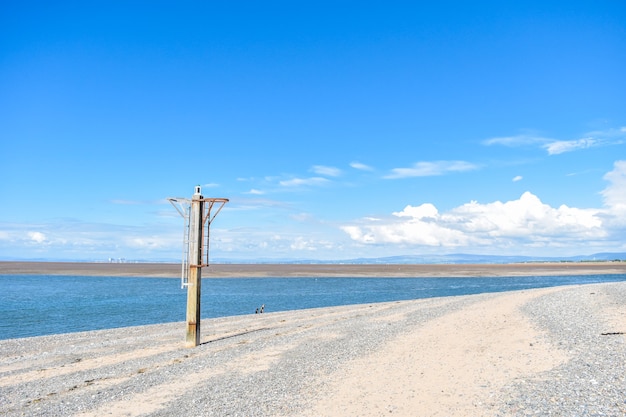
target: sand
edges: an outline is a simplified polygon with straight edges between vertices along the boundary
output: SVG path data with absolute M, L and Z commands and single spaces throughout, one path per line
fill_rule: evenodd
M 209 319 L 202 322 L 202 344 L 195 348 L 184 348 L 184 323 L 176 323 L 0 341 L 0 414 L 8 416 L 287 416 L 390 416 L 626 415 L 626 335 L 626 282 L 622 282 L 349 306 Z M 351 276 L 359 273 L 387 277 L 396 267 L 399 274 L 420 272 L 426 276 L 471 276 L 485 270 L 490 275 L 553 273 L 594 273 L 623 270 L 621 262 L 586 265 L 517 265 L 407 266 L 335 268 Z M 283 267 L 230 266 L 220 274 L 241 274 L 242 270 L 280 276 Z M 56 265 L 55 272 L 83 274 L 83 265 Z M 3 263 L 0 274 L 16 268 L 28 274 L 38 269 L 31 266 Z M 326 276 L 330 267 L 304 266 L 294 273 L 309 275 L 313 270 Z M 96 274 L 128 273 L 128 269 L 103 264 Z M 155 270 L 131 269 L 140 276 L 162 276 L 161 264 Z
M 626 262 L 615 262 L 579 262 L 488 264 L 213 264 L 202 269 L 202 276 L 206 278 L 259 277 L 453 277 L 498 276 L 563 275 L 610 274 L 626 274 Z M 167 277 L 178 278 L 181 274 L 181 264 L 145 263 L 25 262 L 0 261 L 0 274 L 39 274 L 62 275 L 109 276 Z
M 506 382 L 524 375 L 532 375 L 553 368 L 567 360 L 567 353 L 554 346 L 533 344 L 540 334 L 528 320 L 518 313 L 519 307 L 532 298 L 551 291 L 544 290 L 517 294 L 502 295 L 428 322 L 418 331 L 404 334 L 387 344 L 380 350 L 354 361 L 334 376 L 332 387 L 312 411 L 311 416 L 327 415 L 350 416 L 391 413 L 409 416 L 416 409 L 429 416 L 469 416 L 495 414 L 497 403 L 489 394 L 498 391 Z

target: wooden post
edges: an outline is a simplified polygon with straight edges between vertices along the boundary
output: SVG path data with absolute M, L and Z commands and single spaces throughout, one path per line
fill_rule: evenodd
M 201 279 L 202 257 L 203 224 L 204 204 L 203 197 L 200 193 L 200 187 L 196 187 L 195 193 L 192 197 L 189 224 L 189 255 L 186 317 L 187 321 L 186 344 L 187 347 L 194 347 L 200 345 L 201 325 Z
M 186 319 L 187 323 L 186 342 L 186 347 L 194 347 L 200 345 L 201 331 L 201 268 L 209 265 L 209 230 L 211 223 L 223 207 L 229 200 L 225 198 L 204 198 L 201 194 L 201 187 L 197 185 L 191 200 L 184 198 L 167 198 L 185 220 L 185 233 L 183 242 L 182 287 L 187 286 L 187 302 Z M 216 204 L 216 210 L 211 213 Z

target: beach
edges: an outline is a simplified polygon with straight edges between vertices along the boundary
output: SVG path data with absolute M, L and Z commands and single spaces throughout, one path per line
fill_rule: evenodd
M 184 322 L 0 341 L 0 414 L 8 416 L 343 416 L 523 416 L 528 415 L 591 416 L 626 416 L 626 282 L 619 282 L 326 308 L 270 313 L 203 320 L 201 346 L 184 348 Z M 620 262 L 591 266 L 609 271 L 623 268 Z M 505 277 L 505 267 L 475 266 Z M 466 271 L 466 277 L 479 271 L 463 264 L 452 272 Z M 509 274 L 519 274 L 524 265 L 509 269 Z M 438 266 L 429 273 L 450 274 Z

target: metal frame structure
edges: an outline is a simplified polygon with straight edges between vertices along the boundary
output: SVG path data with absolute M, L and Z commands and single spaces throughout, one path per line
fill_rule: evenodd
M 167 198 L 184 220 L 181 274 L 181 288 L 188 287 L 188 272 L 190 266 L 199 267 L 209 266 L 210 232 L 210 226 L 212 222 L 223 207 L 229 200 L 225 198 L 201 198 L 197 200 L 203 203 L 202 224 L 202 231 L 200 241 L 202 260 L 200 264 L 191 261 L 190 256 L 190 225 L 191 199 L 174 197 L 176 198 Z M 217 209 L 213 212 L 213 208 Z
M 188 284 L 188 275 L 189 253 L 189 224 L 191 204 L 191 200 L 184 198 L 168 198 L 169 201 L 183 218 L 184 222 L 183 235 L 183 239 L 181 268 L 181 288 L 185 288 Z

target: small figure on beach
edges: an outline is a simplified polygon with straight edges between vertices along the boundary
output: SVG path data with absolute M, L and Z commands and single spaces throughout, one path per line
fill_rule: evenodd
M 259 309 L 258 307 L 255 311 L 255 314 L 259 314 L 264 312 L 264 308 L 265 306 L 264 303 Z

